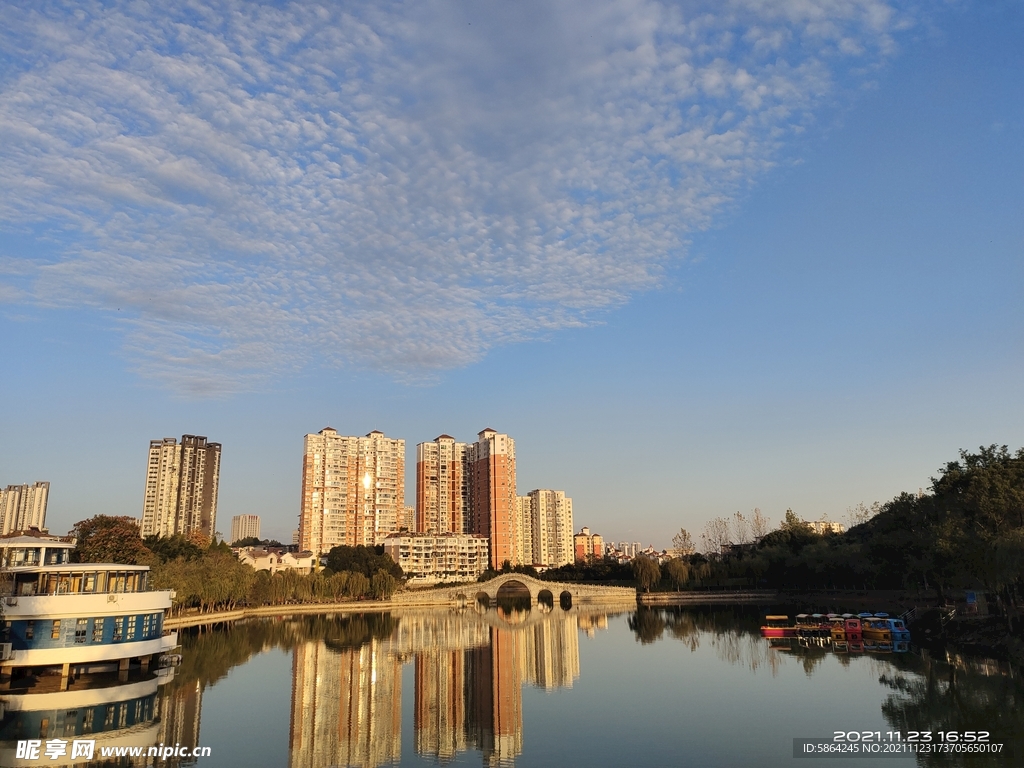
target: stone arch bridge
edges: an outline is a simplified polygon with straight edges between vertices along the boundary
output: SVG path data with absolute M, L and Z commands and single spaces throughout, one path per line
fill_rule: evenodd
M 539 580 L 523 574 L 507 573 L 498 576 L 488 581 L 452 589 L 456 602 L 480 600 L 485 594 L 489 603 L 495 603 L 503 586 L 510 590 L 522 586 L 529 592 L 531 605 L 538 605 L 545 592 L 549 595 L 548 599 L 555 604 L 561 603 L 575 606 L 589 604 L 628 603 L 635 604 L 638 597 L 634 588 L 545 581 Z

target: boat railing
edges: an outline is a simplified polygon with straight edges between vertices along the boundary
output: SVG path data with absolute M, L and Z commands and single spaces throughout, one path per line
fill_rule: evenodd
M 918 614 L 918 610 L 916 606 L 902 613 L 899 618 L 903 621 L 906 626 L 909 627 L 911 623 L 917 619 Z

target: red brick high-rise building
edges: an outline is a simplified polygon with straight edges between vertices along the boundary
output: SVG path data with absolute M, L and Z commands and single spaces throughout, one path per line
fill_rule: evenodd
M 444 434 L 429 442 L 417 444 L 416 485 L 416 518 L 415 529 L 416 533 L 443 534 L 461 534 L 469 532 L 470 518 L 470 483 L 467 444 L 458 442 L 451 436 Z
M 491 567 L 498 571 L 506 560 L 514 565 L 523 564 L 522 544 L 519 540 L 519 504 L 516 491 L 515 442 L 508 436 L 486 428 L 478 434 L 478 441 L 467 448 L 470 477 L 470 532 L 489 536 Z

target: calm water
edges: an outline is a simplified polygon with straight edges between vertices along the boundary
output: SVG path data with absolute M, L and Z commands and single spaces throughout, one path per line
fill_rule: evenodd
M 716 766 L 915 765 L 914 759 L 793 759 L 794 737 L 831 737 L 833 731 L 984 730 L 1024 756 L 1024 692 L 1018 679 L 997 665 L 972 662 L 953 664 L 921 654 L 834 654 L 823 648 L 773 648 L 757 634 L 763 609 L 602 611 L 556 608 L 551 611 L 422 611 L 250 621 L 206 632 L 182 633 L 184 660 L 172 679 L 152 689 L 126 687 L 130 696 L 95 704 L 5 713 L 0 737 L 4 739 L 97 733 L 117 744 L 177 743 L 212 747 L 212 756 L 197 760 L 199 766 L 290 766 L 306 768 L 393 765 L 623 766 L 644 765 Z M 1022 765 L 1012 757 L 964 758 L 942 755 L 920 765 Z

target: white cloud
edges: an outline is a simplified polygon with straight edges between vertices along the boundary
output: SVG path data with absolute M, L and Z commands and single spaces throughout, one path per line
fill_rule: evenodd
M 42 232 L 55 244 L 32 273 L 32 300 L 43 305 L 119 308 L 129 316 L 125 347 L 142 370 L 183 391 L 218 393 L 244 387 L 315 358 L 415 378 L 476 361 L 492 347 L 579 324 L 659 283 L 666 265 L 684 256 L 687 233 L 704 226 L 735 193 L 770 168 L 784 143 L 804 128 L 847 78 L 883 62 L 905 20 L 882 0 L 739 0 L 705 3 L 595 2 L 294 4 L 276 8 L 252 3 L 80 4 L 73 15 L 60 5 L 4 6 L 3 47 L 21 58 L 0 77 L 1 222 Z M 8 285 L 0 300 L 23 296 Z

